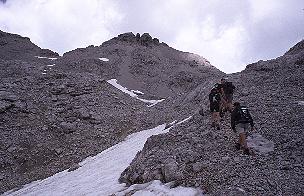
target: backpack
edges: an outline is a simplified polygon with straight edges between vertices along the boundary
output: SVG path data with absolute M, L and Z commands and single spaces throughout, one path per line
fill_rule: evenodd
M 240 107 L 238 113 L 239 111 L 239 118 L 240 116 L 239 122 L 246 123 L 248 123 L 252 121 L 252 119 L 248 109 L 246 106 L 242 106 Z
M 217 93 L 212 93 L 211 96 L 211 102 L 215 104 L 216 103 L 220 103 L 220 95 L 217 91 Z
M 223 87 L 225 94 L 233 94 L 235 87 L 232 83 L 233 82 L 226 82 L 223 86 Z

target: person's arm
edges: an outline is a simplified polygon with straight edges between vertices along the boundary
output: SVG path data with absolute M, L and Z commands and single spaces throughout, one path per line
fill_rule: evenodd
M 251 127 L 253 130 L 254 125 L 252 117 L 249 112 L 250 122 Z

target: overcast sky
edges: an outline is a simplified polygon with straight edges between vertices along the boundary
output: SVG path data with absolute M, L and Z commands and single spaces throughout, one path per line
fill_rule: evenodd
M 197 0 L 66 0 L 0 0 L 0 30 L 29 37 L 34 43 L 43 48 L 48 48 L 61 54 L 76 48 L 91 45 L 100 45 L 104 42 L 124 32 L 142 33 L 147 32 L 153 37 L 157 37 L 162 41 L 179 50 L 198 54 L 208 59 L 214 66 L 227 73 L 240 71 L 248 64 L 256 61 L 274 58 L 283 54 L 292 46 L 304 38 L 304 0 L 212 0 L 208 1 Z

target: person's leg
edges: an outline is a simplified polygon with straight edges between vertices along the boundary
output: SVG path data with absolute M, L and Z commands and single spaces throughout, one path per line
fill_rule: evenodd
M 214 107 L 214 105 L 210 104 L 211 120 L 211 126 L 214 127 L 215 126 L 215 122 L 214 124 L 215 120 Z
M 214 112 L 214 118 L 215 126 L 218 128 L 216 129 L 220 129 L 220 113 L 218 112 Z
M 240 148 L 243 148 L 244 152 L 244 154 L 249 155 L 250 155 L 250 151 L 247 145 L 246 136 L 246 132 L 249 125 L 248 124 L 248 123 L 244 124 L 239 124 L 239 125 L 241 128 L 239 132 L 239 140 Z
M 240 123 L 236 125 L 236 130 L 239 135 L 239 146 L 242 148 L 247 148 L 246 137 L 244 124 Z
M 232 102 L 233 100 L 233 95 L 232 94 L 228 94 L 227 97 L 227 110 L 231 112 L 232 112 L 233 106 Z
M 220 104 L 219 102 L 216 106 L 215 104 L 215 108 L 214 117 L 215 123 L 218 130 L 220 129 Z
M 245 149 L 247 149 L 248 148 L 246 140 L 246 136 L 245 132 L 243 132 L 239 134 L 239 142 L 240 146 L 244 148 Z
M 220 112 L 224 114 L 227 109 L 227 103 L 225 95 L 223 95 L 221 101 L 221 105 Z
M 211 124 L 212 122 L 211 126 L 214 127 L 215 125 L 215 112 L 212 112 L 211 117 Z

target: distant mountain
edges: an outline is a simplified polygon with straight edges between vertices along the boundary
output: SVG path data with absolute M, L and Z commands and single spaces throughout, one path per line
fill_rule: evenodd
M 121 141 L 131 133 L 154 127 L 163 123 L 168 123 L 188 117 L 194 111 L 187 107 L 198 108 L 201 103 L 201 95 L 192 93 L 201 85 L 208 89 L 225 74 L 214 67 L 204 58 L 194 54 L 182 52 L 174 49 L 147 34 L 142 35 L 130 33 L 123 34 L 108 41 L 97 47 L 91 46 L 74 50 L 66 53 L 61 57 L 56 53 L 46 49 L 42 49 L 35 45 L 27 38 L 12 34 L 0 32 L 0 156 L 0 193 L 38 179 L 41 179 L 73 166 L 84 158 L 94 155 Z M 116 82 L 135 94 L 131 96 L 114 87 L 112 79 L 116 79 Z M 189 103 L 186 99 L 193 99 Z

